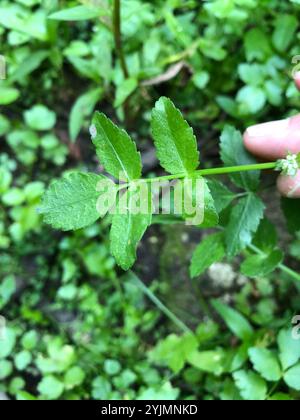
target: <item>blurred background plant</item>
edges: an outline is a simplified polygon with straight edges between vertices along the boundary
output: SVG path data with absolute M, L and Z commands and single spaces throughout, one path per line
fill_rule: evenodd
M 0 54 L 6 58 L 7 78 L 0 81 L 0 312 L 8 321 L 7 339 L 0 342 L 0 391 L 3 398 L 34 399 L 300 399 L 300 341 L 292 341 L 289 329 L 293 315 L 300 312 L 299 286 L 285 273 L 279 272 L 251 279 L 240 274 L 240 259 L 216 267 L 190 281 L 189 264 L 195 246 L 206 232 L 157 220 L 139 248 L 139 260 L 133 272 L 125 274 L 116 268 L 108 247 L 108 224 L 105 220 L 88 229 L 68 234 L 54 231 L 42 224 L 38 211 L 41 196 L 51 180 L 63 172 L 76 168 L 101 171 L 94 157 L 88 130 L 93 109 L 97 108 L 125 126 L 138 143 L 148 176 L 158 167 L 149 132 L 149 112 L 160 95 L 169 96 L 183 112 L 195 129 L 207 167 L 218 165 L 218 139 L 221 129 L 228 122 L 243 130 L 249 124 L 294 115 L 299 108 L 299 96 L 291 78 L 292 58 L 299 53 L 299 0 L 217 0 L 201 2 L 192 0 L 121 0 L 122 44 L 118 45 L 113 1 L 2 0 L 0 7 Z M 289 248 L 289 265 L 299 271 L 299 221 L 288 216 L 289 234 L 273 189 L 264 191 L 270 218 L 276 224 L 282 246 Z M 263 183 L 270 186 L 268 175 Z

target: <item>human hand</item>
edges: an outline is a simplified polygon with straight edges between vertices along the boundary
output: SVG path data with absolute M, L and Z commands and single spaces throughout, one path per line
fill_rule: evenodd
M 261 124 L 250 127 L 247 129 L 244 135 L 244 142 L 247 149 L 255 155 L 263 159 L 270 160 L 285 158 L 288 152 L 294 153 L 296 154 L 300 152 L 300 114 L 288 119 Z M 300 198 L 300 170 L 295 177 L 291 177 L 284 175 L 280 175 L 277 182 L 279 192 L 284 196 L 291 198 Z M 295 79 L 296 85 L 300 91 L 300 73 L 297 73 Z

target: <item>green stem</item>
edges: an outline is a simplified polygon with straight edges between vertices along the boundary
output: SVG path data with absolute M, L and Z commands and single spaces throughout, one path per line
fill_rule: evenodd
M 122 42 L 121 29 L 121 1 L 119 0 L 114 0 L 113 19 L 113 26 L 115 45 L 116 51 L 120 61 L 121 66 L 124 76 L 125 80 L 129 78 L 129 73 L 126 62 L 123 50 Z
M 273 162 L 269 163 L 257 164 L 226 167 L 198 170 L 190 174 L 185 173 L 181 173 L 173 175 L 163 176 L 153 178 L 141 179 L 133 181 L 135 184 L 144 183 L 148 183 L 172 180 L 183 179 L 188 176 L 192 176 L 196 175 L 206 177 L 204 176 L 209 176 L 227 174 L 237 173 L 250 171 L 265 170 L 275 169 L 278 162 Z M 127 183 L 128 184 L 121 184 L 120 189 L 128 188 L 131 185 Z
M 213 168 L 213 169 L 202 170 L 196 171 L 196 175 L 197 174 L 204 176 L 215 175 L 227 174 L 243 172 L 249 171 L 266 170 L 271 169 L 275 169 L 277 164 L 275 161 L 271 163 L 255 164 L 230 167 Z
M 279 265 L 279 269 L 294 279 L 294 280 L 299 281 L 300 281 L 300 275 L 293 270 L 286 266 L 287 265 L 281 264 Z
M 285 273 L 295 280 L 299 282 L 300 282 L 300 275 L 296 272 L 285 265 L 284 264 L 280 264 L 278 267 L 281 271 Z M 254 252 L 259 255 L 265 255 L 265 253 L 261 250 L 255 246 L 251 244 L 248 248 L 252 250 Z
M 159 310 L 163 313 L 181 330 L 185 333 L 191 333 L 193 334 L 192 330 L 188 327 L 172 312 L 162 303 L 146 285 L 133 273 L 130 274 L 132 274 L 132 278 L 137 287 L 139 287 L 146 296 L 157 306 Z

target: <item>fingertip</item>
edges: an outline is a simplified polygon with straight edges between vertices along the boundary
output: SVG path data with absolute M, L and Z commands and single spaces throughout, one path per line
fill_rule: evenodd
M 286 156 L 288 149 L 285 143 L 285 139 L 289 130 L 290 119 L 286 119 L 284 120 L 269 122 L 252 126 L 248 128 L 244 135 L 244 142 L 245 146 L 249 152 L 264 159 L 277 159 Z
M 249 152 L 257 156 L 264 158 L 266 158 L 266 151 L 264 145 L 264 143 L 259 133 L 259 129 L 261 125 L 257 125 L 255 126 L 249 127 L 245 132 L 243 136 L 244 145 Z
M 295 153 L 299 153 L 300 149 L 300 115 L 295 116 L 287 119 L 265 123 L 256 125 L 249 127 L 244 135 L 244 143 L 246 148 L 252 153 L 263 159 L 270 159 L 274 160 L 286 157 L 288 152 Z
M 294 76 L 294 80 L 297 88 L 300 90 L 300 72 L 296 72 Z
M 298 171 L 297 175 L 294 177 L 289 177 L 284 175 L 280 175 L 277 181 L 277 186 L 279 191 L 282 196 L 295 199 L 300 198 L 300 171 Z

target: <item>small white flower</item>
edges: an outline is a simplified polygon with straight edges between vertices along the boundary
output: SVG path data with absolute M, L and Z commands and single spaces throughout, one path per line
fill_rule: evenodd
M 89 130 L 92 138 L 93 140 L 97 135 L 97 130 L 95 125 L 93 123 L 92 127 L 91 125 Z
M 279 171 L 283 174 L 288 176 L 295 177 L 299 169 L 299 155 L 289 153 L 286 158 L 287 159 L 278 160 L 277 163 L 276 170 Z

